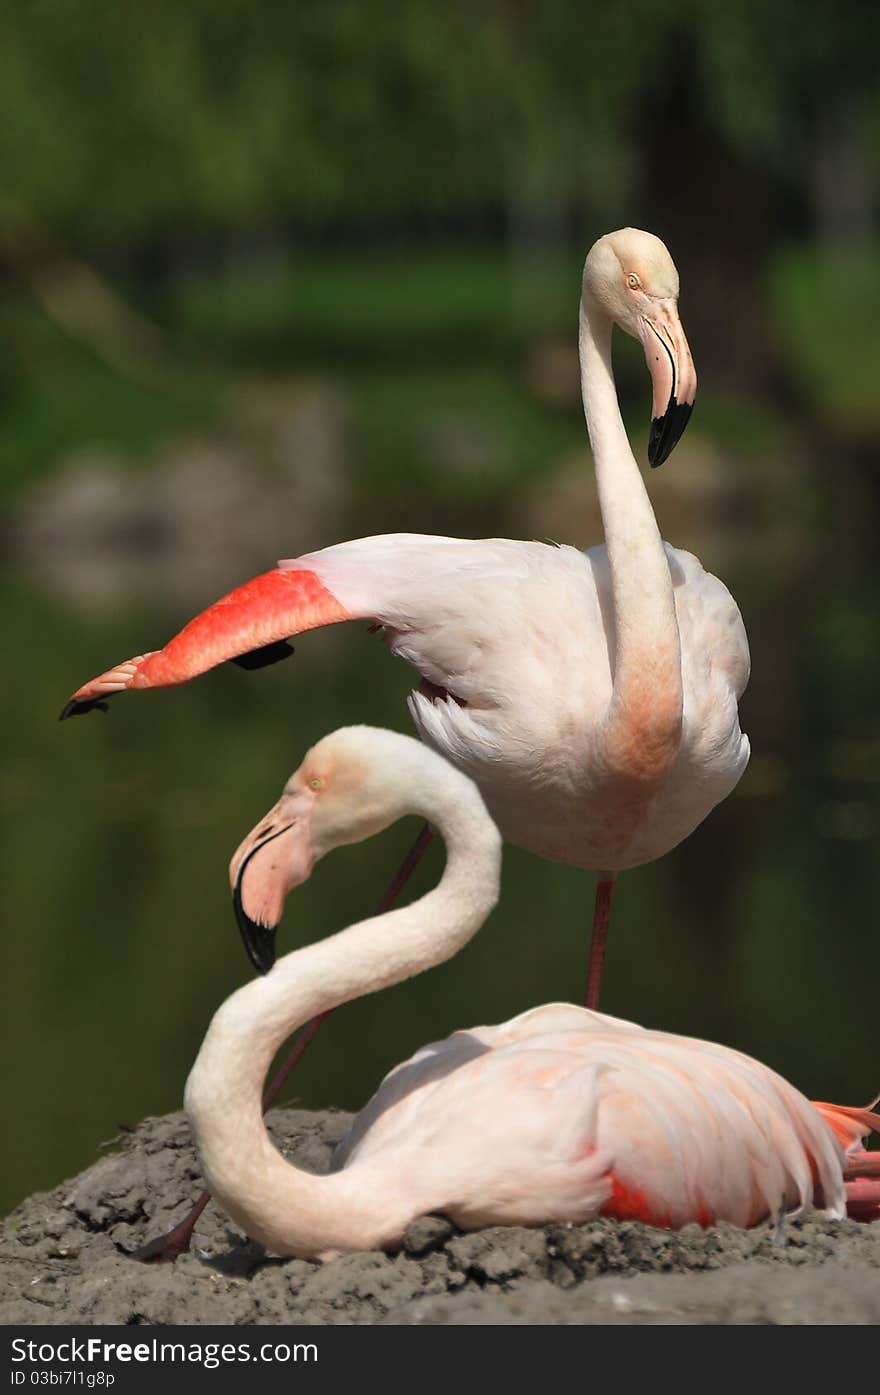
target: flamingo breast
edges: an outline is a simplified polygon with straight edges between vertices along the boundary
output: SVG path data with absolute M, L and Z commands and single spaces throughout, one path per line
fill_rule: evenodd
M 283 565 L 312 570 L 349 613 L 375 616 L 393 653 L 416 668 L 422 680 L 407 702 L 420 738 L 476 781 L 506 839 L 542 856 L 595 870 L 621 870 L 659 857 L 682 841 L 736 784 L 748 761 L 748 743 L 739 729 L 737 701 L 748 675 L 748 647 L 739 611 L 723 584 L 704 570 L 695 557 L 667 546 L 682 648 L 683 720 L 681 744 L 672 771 L 650 799 L 634 808 L 609 783 L 602 758 L 603 723 L 611 700 L 614 633 L 610 570 L 604 545 L 582 552 L 569 547 L 501 539 L 476 541 L 416 535 L 389 535 L 346 543 Z

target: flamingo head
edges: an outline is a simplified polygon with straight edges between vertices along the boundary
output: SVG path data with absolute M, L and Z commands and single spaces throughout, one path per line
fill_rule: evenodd
M 233 855 L 229 871 L 236 917 L 248 956 L 260 973 L 267 973 L 275 962 L 275 937 L 288 893 L 308 879 L 316 862 L 335 847 L 360 842 L 383 830 L 408 810 L 407 795 L 419 777 L 415 767 L 431 754 L 411 738 L 376 728 L 350 727 L 336 731 L 313 746 L 288 781 L 278 802 L 255 826 Z
M 678 313 L 679 276 L 665 244 L 653 234 L 629 227 L 603 236 L 593 245 L 586 259 L 583 278 L 583 297 L 588 309 L 595 307 L 642 343 L 653 384 L 653 404 L 648 456 L 651 466 L 663 464 L 682 435 L 693 409 L 697 382 L 695 368 Z

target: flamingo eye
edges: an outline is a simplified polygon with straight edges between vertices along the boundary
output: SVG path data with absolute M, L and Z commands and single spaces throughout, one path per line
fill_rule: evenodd
M 325 780 L 321 777 L 314 777 L 309 780 L 309 787 L 316 792 L 320 791 L 324 786 Z
M 627 283 L 630 289 L 638 289 L 641 285 L 640 279 L 636 273 L 629 273 L 627 277 Z

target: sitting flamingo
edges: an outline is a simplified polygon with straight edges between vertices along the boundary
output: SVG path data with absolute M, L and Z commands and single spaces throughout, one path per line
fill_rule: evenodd
M 209 1188 L 235 1222 L 275 1253 L 319 1257 L 346 1250 L 398 1246 L 410 1221 L 425 1212 L 442 1212 L 464 1230 L 495 1223 L 580 1222 L 599 1215 L 640 1219 L 666 1228 L 725 1220 L 742 1226 L 813 1205 L 842 1218 L 849 1202 L 861 1215 L 880 1215 L 880 1156 L 857 1149 L 861 1136 L 880 1126 L 880 1116 L 864 1110 L 812 1104 L 782 1078 L 744 1054 L 710 1043 L 646 1029 L 584 1009 L 559 1003 L 534 1009 L 499 1027 L 457 1032 L 392 1071 L 339 1146 L 331 1176 L 301 1172 L 277 1152 L 262 1121 L 261 1087 L 274 1052 L 302 1022 L 343 1002 L 394 984 L 450 958 L 473 937 L 497 901 L 502 840 L 474 783 L 423 745 L 390 731 L 353 726 L 318 742 L 289 781 L 279 803 L 242 843 L 230 867 L 238 915 L 263 926 L 277 921 L 287 892 L 307 879 L 315 862 L 335 847 L 364 840 L 410 812 L 430 820 L 446 842 L 447 864 L 439 885 L 414 904 L 370 919 L 281 959 L 269 974 L 239 989 L 217 1010 L 186 1085 L 186 1104 Z
M 475 780 L 505 838 L 540 855 L 599 872 L 586 1005 L 597 1007 L 614 874 L 659 857 L 682 841 L 735 786 L 747 765 L 749 746 L 739 727 L 737 703 L 749 675 L 748 645 L 738 609 L 725 587 L 691 555 L 664 545 L 620 415 L 611 366 L 612 324 L 641 339 L 653 380 L 654 404 L 648 455 L 653 466 L 664 461 L 687 424 L 697 380 L 677 309 L 678 275 L 666 247 L 652 234 L 627 228 L 599 239 L 586 258 L 580 307 L 579 342 L 584 406 L 594 457 L 606 544 L 585 552 L 534 542 L 395 535 L 359 539 L 289 561 L 241 586 L 194 618 L 164 649 L 124 662 L 78 689 L 61 716 L 87 712 L 118 692 L 180 684 L 231 658 L 252 668 L 284 656 L 287 636 L 340 621 L 369 619 L 383 629 L 391 651 L 411 662 L 423 680 L 408 702 L 420 738 Z M 274 941 L 258 933 L 246 943 L 255 965 L 264 972 L 274 962 Z

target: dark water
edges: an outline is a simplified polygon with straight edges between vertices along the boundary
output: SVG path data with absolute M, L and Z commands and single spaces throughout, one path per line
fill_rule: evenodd
M 233 924 L 226 877 L 228 857 L 316 738 L 353 719 L 409 729 L 404 704 L 409 672 L 358 626 L 303 637 L 292 661 L 253 675 L 228 666 L 187 688 L 121 699 L 109 714 L 58 725 L 57 711 L 73 687 L 117 659 L 164 642 L 186 616 L 170 603 L 114 605 L 112 614 L 86 615 L 40 577 L 11 574 L 4 581 L 7 667 L 1 702 L 9 752 L 2 784 L 5 1013 L 3 1039 L 8 1114 L 0 1200 L 6 1205 L 83 1167 L 124 1123 L 180 1106 L 184 1080 L 214 1008 L 249 973 Z M 877 792 L 880 779 L 880 674 L 875 480 L 863 463 L 803 459 L 779 468 L 759 460 L 741 462 L 746 491 L 724 528 L 693 538 L 663 529 L 722 573 L 741 604 L 753 648 L 753 678 L 742 711 L 755 759 L 740 788 L 687 843 L 662 862 L 624 875 L 617 893 L 603 1007 L 646 1024 L 716 1038 L 760 1056 L 813 1096 L 861 1104 L 880 1088 L 877 1042 Z M 500 1020 L 542 1001 L 581 998 L 593 887 L 591 877 L 509 849 L 501 904 L 481 934 L 454 962 L 418 980 L 340 1011 L 319 1038 L 286 1094 L 309 1105 L 359 1105 L 389 1067 L 424 1042 L 463 1025 Z M 370 911 L 418 827 L 413 819 L 364 846 L 337 851 L 290 900 L 280 939 L 282 950 L 338 929 Z M 415 883 L 422 890 L 438 875 L 442 855 L 435 847 Z

